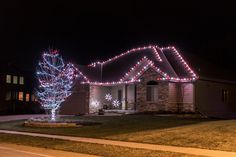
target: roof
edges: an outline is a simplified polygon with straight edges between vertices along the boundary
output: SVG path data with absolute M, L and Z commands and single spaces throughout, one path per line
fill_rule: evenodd
M 152 68 L 161 76 L 158 80 L 166 80 L 176 82 L 186 82 L 195 81 L 197 78 L 196 74 L 193 71 L 179 53 L 175 47 L 167 47 L 161 48 L 156 45 L 150 45 L 150 46 L 135 48 L 127 51 L 119 55 L 104 61 L 99 62 L 95 62 L 85 66 L 78 65 L 79 70 L 84 79 L 84 83 L 97 84 L 101 85 L 106 84 L 120 84 L 140 81 L 139 78 L 147 69 Z
M 189 64 L 198 75 L 198 79 L 206 79 L 207 77 L 207 80 L 218 80 L 218 81 L 227 83 L 228 82 L 236 82 L 236 76 L 235 72 L 231 69 L 226 67 L 220 63 L 214 63 L 210 61 L 204 56 L 197 55 L 195 54 L 190 53 L 186 54 L 183 54 L 186 60 L 190 61 Z

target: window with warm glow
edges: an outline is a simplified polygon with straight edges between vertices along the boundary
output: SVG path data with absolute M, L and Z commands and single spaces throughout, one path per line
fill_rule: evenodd
M 19 92 L 18 95 L 18 99 L 19 101 L 23 101 L 24 99 L 23 100 L 24 96 L 23 97 L 24 93 L 23 92 Z
M 18 82 L 18 77 L 17 76 L 13 76 L 13 84 L 17 84 Z
M 6 75 L 6 83 L 11 83 L 11 75 Z
M 26 100 L 25 98 L 26 102 L 28 102 L 30 101 L 30 94 L 27 93 L 26 96 Z
M 24 83 L 24 77 L 21 76 L 19 79 L 19 84 L 23 85 Z

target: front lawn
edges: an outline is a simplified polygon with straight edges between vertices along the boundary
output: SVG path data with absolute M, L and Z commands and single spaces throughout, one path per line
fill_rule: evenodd
M 88 116 L 78 117 L 74 117 L 74 119 L 94 120 L 103 124 L 101 125 L 88 126 L 77 128 L 27 128 L 22 126 L 23 121 L 14 121 L 10 122 L 0 123 L 0 129 L 15 130 L 22 131 L 37 132 L 51 134 L 68 135 L 75 136 L 90 137 L 108 139 L 127 141 L 133 141 L 138 142 L 171 145 L 193 147 L 212 149 L 226 150 L 231 151 L 236 151 L 236 136 L 236 120 L 215 120 L 205 119 L 186 117 L 178 116 L 180 117 L 162 117 L 150 115 L 127 115 L 125 116 L 114 116 L 108 117 L 96 116 L 86 117 Z
M 108 157 L 161 157 L 199 157 L 201 156 L 189 155 L 185 154 L 168 152 L 139 149 L 135 149 L 123 147 L 115 146 L 108 145 L 94 144 L 79 142 L 74 142 L 62 140 L 37 137 L 26 136 L 18 135 L 0 134 L 0 143 L 11 143 L 23 145 L 29 145 L 29 146 L 45 148 L 60 150 L 73 152 L 82 153 L 101 156 Z

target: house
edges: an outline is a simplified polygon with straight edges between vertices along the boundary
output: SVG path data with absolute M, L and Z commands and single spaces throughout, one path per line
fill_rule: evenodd
M 32 72 L 29 72 L 25 70 L 20 69 L 19 67 L 14 64 L 10 63 L 5 63 L 0 66 L 0 115 L 7 114 L 21 114 L 32 113 L 36 113 L 40 112 L 41 108 L 39 104 L 37 103 L 36 98 L 34 94 L 34 84 Z
M 232 81 L 231 82 L 209 78 L 203 78 L 197 74 L 195 72 L 182 57 L 175 47 L 166 47 L 162 48 L 155 45 L 137 48 L 129 50 L 119 55 L 104 61 L 95 62 L 85 66 L 78 65 L 80 76 L 73 90 L 73 94 L 62 104 L 61 111 L 62 114 L 84 114 L 97 112 L 100 107 L 108 111 L 150 112 L 169 113 L 201 113 L 208 116 L 215 117 L 236 117 L 236 97 L 234 96 L 236 93 L 236 83 Z

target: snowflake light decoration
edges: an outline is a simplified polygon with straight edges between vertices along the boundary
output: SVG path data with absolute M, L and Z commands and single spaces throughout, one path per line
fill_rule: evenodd
M 119 107 L 120 103 L 118 100 L 113 100 L 112 105 L 115 107 Z
M 97 100 L 93 100 L 91 103 L 91 107 L 96 108 L 100 106 L 100 102 Z
M 108 101 L 111 101 L 112 99 L 112 95 L 108 93 L 108 94 L 105 95 L 105 99 Z
M 90 109 L 89 113 L 90 111 L 90 113 L 94 113 L 98 112 L 98 109 L 100 105 L 100 102 L 97 100 L 91 100 L 90 106 L 91 104 Z

